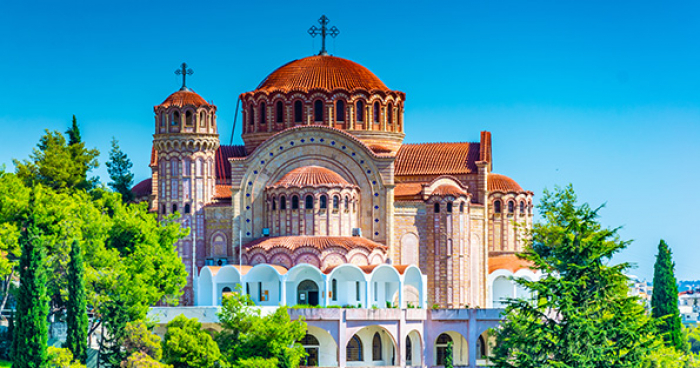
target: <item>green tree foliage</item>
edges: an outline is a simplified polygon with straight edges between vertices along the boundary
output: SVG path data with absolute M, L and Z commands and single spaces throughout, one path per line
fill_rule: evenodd
M 162 357 L 162 349 L 160 337 L 151 332 L 146 324 L 143 320 L 140 320 L 127 323 L 124 329 L 124 335 L 125 337 L 122 345 L 128 356 L 137 353 L 141 353 L 147 355 L 157 361 L 160 361 Z
M 218 315 L 223 331 L 216 337 L 220 350 L 230 365 L 241 367 L 249 365 L 248 359 L 258 358 L 257 362 L 262 364 L 261 359 L 266 361 L 263 366 L 269 365 L 276 360 L 276 368 L 297 368 L 301 359 L 307 355 L 302 346 L 296 342 L 306 334 L 306 324 L 301 320 L 291 321 L 286 307 L 280 307 L 273 313 L 266 316 L 261 316 L 259 310 L 251 308 L 253 304 L 249 296 L 238 293 L 223 297 L 221 312 Z
M 73 355 L 69 349 L 65 348 L 58 348 L 51 346 L 48 347 L 47 360 L 48 361 L 47 368 L 85 368 L 86 366 L 82 363 L 75 359 Z
M 76 115 L 72 115 L 72 120 L 71 127 L 66 131 L 66 135 L 68 135 L 69 140 L 68 144 L 70 146 L 81 143 L 82 141 L 81 135 L 79 127 L 77 123 Z
M 111 181 L 108 185 L 116 192 L 122 194 L 122 200 L 125 202 L 133 201 L 134 196 L 131 190 L 134 176 L 131 172 L 132 164 L 130 160 L 124 152 L 120 148 L 117 140 L 113 138 L 111 143 L 112 147 L 109 157 L 109 160 L 106 164 Z
M 171 368 L 171 366 L 163 364 L 144 353 L 137 352 L 129 356 L 125 362 L 120 366 L 123 368 Z
M 68 266 L 68 297 L 66 309 L 66 314 L 67 336 L 65 346 L 79 362 L 85 364 L 87 360 L 87 339 L 88 325 L 87 304 L 84 277 L 84 268 L 83 257 L 79 241 L 74 241 L 70 251 L 70 260 Z
M 86 149 L 83 141 L 69 146 L 61 132 L 46 130 L 39 143 L 30 156 L 29 160 L 20 161 L 14 160 L 17 176 L 27 184 L 38 183 L 58 191 L 69 191 L 77 189 L 87 190 L 94 186 L 94 181 L 87 181 L 87 173 L 98 166 L 97 158 L 100 152 L 95 149 Z
M 221 365 L 222 357 L 218 346 L 214 341 L 210 334 L 200 328 L 203 326 L 195 319 L 189 319 L 180 314 L 167 324 L 167 329 L 163 343 L 164 362 L 171 365 L 176 368 L 206 368 L 213 367 L 217 364 Z
M 17 325 L 14 332 L 13 347 L 13 368 L 42 368 L 46 365 L 47 357 L 48 328 L 47 319 L 49 309 L 46 282 L 45 252 L 41 230 L 37 227 L 35 214 L 33 210 L 35 203 L 35 198 L 43 195 L 38 187 L 32 191 L 32 195 L 28 204 L 30 211 L 25 218 L 22 231 L 19 240 L 21 246 L 22 254 L 20 261 L 20 277 L 21 281 L 17 296 L 17 304 L 16 311 Z
M 610 264 L 611 257 L 627 246 L 628 242 L 620 240 L 616 229 L 606 229 L 597 221 L 599 209 L 591 209 L 588 204 L 578 205 L 572 186 L 550 192 L 546 190 L 538 208 L 545 222 L 533 225 L 530 243 L 521 256 L 532 263 L 534 268 L 543 272 L 544 276 L 540 281 L 531 282 L 520 278 L 515 282 L 534 293 L 534 300 L 511 300 L 504 314 L 505 320 L 496 331 L 497 343 L 492 360 L 496 367 L 580 368 L 617 367 L 641 367 L 654 340 L 654 326 L 637 299 L 628 296 L 628 279 L 622 272 L 628 268 L 627 264 Z
M 678 304 L 678 291 L 676 279 L 674 273 L 674 264 L 672 260 L 672 254 L 670 249 L 664 240 L 661 240 L 658 247 L 658 252 L 654 268 L 653 291 L 651 303 L 652 311 L 652 316 L 658 320 L 658 327 L 659 331 L 669 346 L 684 352 L 688 351 L 687 343 L 683 337 L 682 324 Z
M 102 314 L 104 330 L 100 344 L 100 361 L 108 367 L 119 367 L 123 361 L 127 359 L 129 355 L 124 346 L 126 338 L 126 329 L 127 325 L 130 321 L 126 305 L 118 299 L 114 299 L 106 301 L 102 305 Z
M 700 325 L 695 325 L 687 330 L 687 340 L 690 346 L 690 351 L 694 354 L 700 354 Z

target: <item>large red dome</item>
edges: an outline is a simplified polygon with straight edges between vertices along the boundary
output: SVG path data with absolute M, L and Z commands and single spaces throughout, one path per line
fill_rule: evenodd
M 357 89 L 374 90 L 388 90 L 385 84 L 373 73 L 361 65 L 352 61 L 334 56 L 316 55 L 287 63 L 270 74 L 260 84 L 256 90 L 269 92 L 276 91 L 288 91 L 295 90 L 308 91 L 314 89 L 324 89 L 330 91 L 334 89 L 344 89 L 350 91 Z

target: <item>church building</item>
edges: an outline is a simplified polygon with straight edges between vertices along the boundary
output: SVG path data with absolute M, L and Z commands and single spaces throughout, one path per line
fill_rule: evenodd
M 487 131 L 475 131 L 471 142 L 404 144 L 405 135 L 411 133 L 411 122 L 404 119 L 407 94 L 389 87 L 366 67 L 325 52 L 325 35 L 333 35 L 324 16 L 320 21 L 324 46 L 319 54 L 289 62 L 268 74 L 257 87 L 240 95 L 243 146 L 228 146 L 220 144 L 215 106 L 185 85 L 185 77 L 193 72 L 182 64 L 183 86 L 154 108 L 154 135 L 150 165 L 153 177 L 134 186 L 134 194 L 162 217 L 179 212 L 181 224 L 191 232 L 176 245 L 189 276 L 180 307 L 156 307 L 150 313 L 164 323 L 180 312 L 215 326 L 215 312 L 225 294 L 239 290 L 248 294 L 260 308 L 307 305 L 333 308 L 290 309 L 291 318 L 305 318 L 310 330 L 302 342 L 310 356 L 306 365 L 330 367 L 404 366 L 429 367 L 444 365 L 447 342 L 454 342 L 455 365 L 474 367 L 485 364 L 489 342 L 487 329 L 497 325 L 504 298 L 524 295 L 510 277 L 540 277 L 514 256 L 526 244 L 525 231 L 532 227 L 533 195 L 507 176 L 493 172 L 492 135 Z

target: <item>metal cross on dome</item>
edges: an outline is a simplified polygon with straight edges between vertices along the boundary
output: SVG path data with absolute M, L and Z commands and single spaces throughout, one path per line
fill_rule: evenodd
M 194 71 L 190 68 L 188 68 L 188 65 L 184 62 L 180 65 L 180 69 L 177 69 L 175 72 L 176 75 L 182 75 L 182 86 L 181 90 L 189 90 L 186 86 L 186 76 L 188 75 L 192 75 Z
M 321 35 L 322 39 L 322 47 L 319 55 L 328 55 L 327 51 L 325 46 L 326 36 L 330 36 L 334 38 L 338 36 L 340 32 L 338 28 L 334 26 L 329 29 L 326 25 L 329 23 L 329 19 L 325 15 L 321 15 L 323 16 L 317 21 L 321 24 L 320 28 L 313 26 L 307 31 L 314 39 L 317 35 Z

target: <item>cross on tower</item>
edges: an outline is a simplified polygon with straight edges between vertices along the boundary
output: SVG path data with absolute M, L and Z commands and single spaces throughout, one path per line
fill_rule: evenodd
M 314 26 L 309 28 L 308 32 L 314 39 L 317 35 L 321 35 L 322 39 L 322 47 L 319 55 L 328 55 L 327 51 L 325 46 L 326 36 L 337 37 L 340 32 L 338 28 L 334 26 L 329 29 L 325 26 L 329 23 L 329 19 L 323 14 L 322 17 L 317 21 L 321 24 L 321 28 Z
M 175 72 L 176 75 L 182 75 L 182 86 L 181 90 L 188 91 L 190 90 L 186 87 L 186 76 L 189 75 L 193 75 L 193 71 L 190 67 L 189 69 L 187 65 L 184 61 L 179 68 L 181 69 L 177 69 Z

